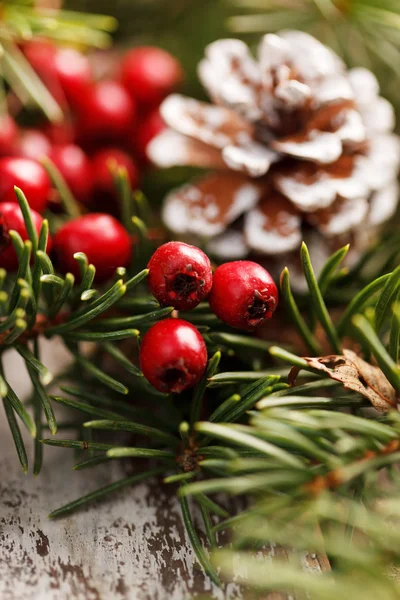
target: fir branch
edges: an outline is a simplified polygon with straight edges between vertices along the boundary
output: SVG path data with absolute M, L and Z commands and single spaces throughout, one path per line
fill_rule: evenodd
M 194 391 L 192 402 L 191 413 L 190 421 L 192 426 L 199 418 L 201 411 L 203 399 L 208 379 L 214 375 L 218 368 L 219 363 L 221 358 L 221 354 L 218 350 L 210 359 L 208 363 L 206 371 L 201 380 L 197 385 Z
M 391 308 L 400 286 L 400 265 L 392 272 L 385 285 L 380 295 L 375 308 L 375 322 L 376 331 L 379 332 L 386 319 L 391 315 Z
M 19 427 L 15 416 L 13 408 L 11 404 L 7 398 L 3 398 L 3 404 L 7 420 L 9 424 L 11 433 L 14 440 L 15 445 L 18 457 L 24 473 L 27 473 L 28 469 L 28 460 L 26 451 Z
M 0 382 L 8 418 L 23 469 L 28 467 L 16 416 L 20 418 L 32 434 L 36 431 L 34 473 L 40 470 L 43 445 L 82 450 L 89 453 L 75 464 L 75 470 L 89 469 L 110 460 L 141 458 L 160 464 L 156 469 L 113 483 L 67 505 L 51 514 L 61 516 L 124 486 L 160 473 L 166 483 L 179 482 L 184 520 L 198 559 L 216 582 L 218 578 L 195 529 L 185 495 L 193 495 L 201 511 L 210 549 L 215 551 L 215 532 L 234 525 L 234 549 L 250 554 L 252 549 L 272 540 L 286 545 L 292 527 L 304 532 L 296 538 L 296 550 L 303 551 L 314 544 L 316 525 L 322 529 L 328 553 L 335 558 L 335 577 L 318 582 L 318 591 L 329 600 L 339 590 L 344 574 L 336 544 L 340 527 L 370 536 L 372 550 L 366 549 L 368 566 L 373 563 L 372 554 L 380 565 L 397 537 L 391 533 L 391 544 L 381 542 L 376 535 L 384 521 L 374 502 L 380 498 L 379 471 L 386 470 L 396 476 L 393 467 L 400 459 L 400 420 L 396 412 L 385 414 L 378 419 L 364 417 L 365 399 L 312 369 L 304 358 L 256 336 L 236 333 L 208 321 L 208 330 L 204 336 L 211 354 L 206 373 L 192 394 L 183 396 L 178 406 L 174 398 L 153 392 L 119 340 L 135 339 L 155 321 L 170 314 L 171 308 L 162 308 L 139 290 L 149 272 L 145 269 L 126 280 L 125 269 L 116 270 L 117 280 L 97 290 L 94 270 L 82 253 L 75 255 L 81 270 L 81 284 L 56 272 L 46 252 L 47 225 L 38 237 L 35 264 L 30 268 L 30 242 L 12 238 L 20 259 L 17 281 L 0 275 L 4 289 L 1 296 L 0 351 L 11 340 L 22 356 L 34 386 L 34 421 L 18 398 L 12 395 L 5 374 Z M 320 342 L 310 326 L 316 314 L 334 350 L 340 354 L 339 337 L 361 339 L 367 355 L 371 352 L 391 384 L 400 391 L 397 359 L 399 355 L 398 280 L 397 270 L 364 286 L 359 278 L 351 282 L 336 275 L 347 246 L 330 257 L 317 281 L 306 246 L 302 247 L 302 260 L 308 286 L 302 314 L 299 301 L 291 291 L 288 270 L 281 279 L 286 308 L 313 354 L 320 352 Z M 45 387 L 50 377 L 38 354 L 38 336 L 60 337 L 87 379 L 84 387 L 62 386 L 72 398 L 48 395 Z M 80 428 L 81 440 L 40 439 L 46 425 L 54 434 L 55 422 L 50 402 L 60 403 L 91 418 Z M 252 505 L 241 516 L 231 516 L 211 495 L 216 492 L 247 495 Z M 329 297 L 334 290 L 353 294 L 338 326 L 329 313 Z M 154 442 L 140 447 L 118 438 L 118 431 L 144 436 Z M 90 356 L 82 355 L 80 341 L 94 341 L 97 350 Z M 210 317 L 204 304 L 186 317 L 193 320 Z M 356 546 L 351 568 L 359 576 L 362 562 Z M 101 431 L 116 431 L 116 444 L 104 443 Z M 315 588 L 305 580 L 299 580 L 298 590 L 313 594 Z M 263 585 L 272 590 L 279 578 L 267 573 Z M 338 506 L 345 504 L 354 512 L 342 522 Z M 138 400 L 134 407 L 117 394 L 127 395 L 130 389 Z M 73 426 L 79 435 L 80 420 L 60 422 L 60 428 Z M 368 511 L 368 525 L 355 513 L 364 505 Z M 296 368 L 289 375 L 287 367 L 272 367 L 276 359 Z M 296 386 L 294 380 L 298 368 L 305 371 L 301 385 Z M 376 580 L 386 589 L 384 573 L 375 571 Z M 30 213 L 21 194 L 25 220 L 29 225 Z M 100 440 L 92 441 L 85 433 L 97 430 Z M 108 354 L 118 371 L 110 370 L 104 356 Z M 282 584 L 292 586 L 291 571 Z M 225 521 L 213 525 L 210 514 Z M 137 216 L 136 221 L 145 237 L 146 231 Z M 358 504 L 351 503 L 358 493 Z
M 91 404 L 78 401 L 72 399 L 59 396 L 51 396 L 51 399 L 54 401 L 69 407 L 80 411 L 86 414 L 93 415 L 107 419 L 115 420 L 116 419 L 123 419 L 118 413 L 111 411 L 105 410 Z
M 350 244 L 348 244 L 342 248 L 341 248 L 331 255 L 325 263 L 320 273 L 318 280 L 318 284 L 322 295 L 325 295 L 326 291 L 333 280 L 336 272 L 340 264 L 346 256 L 350 247 Z
M 148 448 L 126 447 L 117 447 L 111 449 L 107 451 L 107 456 L 110 458 L 128 458 L 132 457 L 137 458 L 157 458 L 157 459 L 170 461 L 171 460 L 175 460 L 175 456 L 173 452 L 167 450 L 163 450 Z
M 136 484 L 156 476 L 161 473 L 162 469 L 160 468 L 155 468 L 146 472 L 123 478 L 113 483 L 88 494 L 56 510 L 49 514 L 49 518 L 53 519 L 61 517 L 76 510 L 82 506 L 89 502 L 96 501 L 111 493 L 112 493 L 130 485 Z
M 380 341 L 367 319 L 363 315 L 358 315 L 353 318 L 352 322 L 356 327 L 361 338 L 370 348 L 383 372 L 396 390 L 400 393 L 400 370 L 397 364 L 392 359 Z
M 202 546 L 192 520 L 187 499 L 182 495 L 180 499 L 183 519 L 185 524 L 188 535 L 197 558 L 199 562 L 214 583 L 219 586 L 220 582 L 217 574 L 210 562 Z
M 301 256 L 304 273 L 310 292 L 310 298 L 316 313 L 325 331 L 334 351 L 338 354 L 340 354 L 340 344 L 337 333 L 331 319 L 325 304 L 321 290 L 316 279 L 307 247 L 303 241 L 301 249 Z
M 159 441 L 176 447 L 179 443 L 178 438 L 168 433 L 150 426 L 140 424 L 132 421 L 112 420 L 95 420 L 93 421 L 85 422 L 84 427 L 96 429 L 115 431 L 124 431 L 146 436 Z
M 282 295 L 284 299 L 288 313 L 292 321 L 297 328 L 302 338 L 307 346 L 314 355 L 320 355 L 322 352 L 318 342 L 301 315 L 291 291 L 289 270 L 286 268 L 282 271 L 280 282 Z

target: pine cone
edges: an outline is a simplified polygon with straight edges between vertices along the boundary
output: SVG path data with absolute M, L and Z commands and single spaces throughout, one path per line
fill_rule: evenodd
M 179 236 L 206 240 L 210 252 L 220 259 L 241 258 L 253 253 L 277 257 L 281 265 L 296 254 L 302 239 L 306 239 L 324 255 L 342 243 L 353 241 L 353 255 L 362 249 L 379 227 L 395 213 L 398 199 L 397 175 L 400 159 L 399 138 L 393 134 L 394 114 L 391 104 L 380 96 L 378 83 L 370 71 L 360 68 L 347 71 L 344 64 L 334 53 L 308 34 L 296 31 L 285 31 L 277 35 L 267 34 L 261 41 L 256 62 L 243 42 L 233 39 L 218 40 L 207 47 L 205 59 L 200 62 L 198 73 L 214 104 L 209 104 L 179 95 L 169 96 L 162 105 L 161 113 L 169 128 L 152 141 L 148 148 L 149 156 L 158 166 L 191 165 L 215 169 L 211 173 L 171 192 L 165 200 L 163 214 L 166 225 Z

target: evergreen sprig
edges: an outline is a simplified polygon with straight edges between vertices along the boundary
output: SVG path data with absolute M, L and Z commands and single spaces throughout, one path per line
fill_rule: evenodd
M 216 584 L 231 576 L 232 551 L 249 564 L 249 582 L 254 588 L 290 590 L 332 600 L 349 585 L 357 599 L 364 590 L 361 580 L 366 576 L 372 590 L 380 586 L 382 599 L 394 598 L 395 585 L 387 577 L 387 567 L 397 560 L 394 535 L 385 541 L 379 533 L 388 531 L 387 518 L 397 514 L 395 502 L 397 487 L 396 463 L 400 460 L 400 421 L 395 410 L 379 416 L 364 395 L 347 389 L 278 341 L 234 332 L 212 317 L 206 303 L 183 316 L 201 328 L 210 355 L 206 374 L 193 391 L 184 393 L 179 401 L 153 390 L 144 378 L 135 358 L 140 337 L 153 322 L 170 315 L 172 308 L 161 308 L 141 289 L 148 270 L 119 269 L 107 289 L 94 287 L 95 269 L 81 252 L 76 255 L 81 275 L 79 283 L 70 274 L 59 275 L 46 251 L 48 223 L 44 220 L 39 236 L 34 228 L 28 204 L 22 190 L 15 189 L 30 239 L 24 242 L 14 231 L 10 235 L 20 261 L 16 278 L 0 272 L 0 354 L 13 346 L 23 359 L 33 386 L 33 417 L 11 387 L 0 365 L 0 391 L 20 462 L 26 472 L 29 463 L 18 423 L 22 423 L 35 439 L 34 473 L 40 472 L 44 445 L 73 449 L 79 453 L 74 470 L 89 469 L 112 460 L 134 460 L 144 465 L 135 476 L 125 477 L 53 511 L 50 517 L 61 517 L 111 492 L 158 475 L 168 485 L 179 483 L 183 519 L 200 564 Z M 330 257 L 317 280 L 306 245 L 300 251 L 309 294 L 297 297 L 290 288 L 290 273 L 285 269 L 280 280 L 283 309 L 279 315 L 287 328 L 291 322 L 311 356 L 333 353 L 341 356 L 343 345 L 357 347 L 398 395 L 400 389 L 398 300 L 400 280 L 396 266 L 399 249 L 390 236 L 381 243 L 378 260 L 360 261 L 349 273 L 340 268 L 347 246 Z M 251 552 L 271 541 L 296 548 L 296 552 L 328 552 L 333 571 L 317 581 L 301 572 L 301 561 L 260 574 Z M 41 336 L 61 338 L 73 357 L 72 373 L 79 369 L 79 385 L 71 386 L 66 372 L 58 395 L 49 394 L 50 374 L 40 359 L 39 346 Z M 216 492 L 231 496 L 244 495 L 250 500 L 250 509 L 232 516 L 213 496 Z M 126 221 L 141 201 L 120 180 L 120 193 Z M 139 258 L 144 258 L 149 242 L 149 225 L 135 213 L 131 233 L 141 229 Z M 84 417 L 57 423 L 53 408 L 59 404 Z M 234 549 L 220 551 L 220 530 L 232 530 Z M 57 430 L 76 429 L 76 440 L 42 435 L 47 428 L 53 436 Z M 201 541 L 195 515 L 200 514 L 207 545 Z M 84 342 L 95 344 L 90 356 L 84 353 Z M 338 311 L 338 299 L 348 297 L 350 302 Z M 343 556 L 353 555 L 347 562 L 339 557 L 344 545 Z
M 167 316 L 173 309 L 149 306 L 149 312 L 132 317 L 119 304 L 123 298 L 129 303 L 137 296 L 136 289 L 147 276 L 147 269 L 143 269 L 132 276 L 123 269 L 117 269 L 114 281 L 105 289 L 94 288 L 95 268 L 83 253 L 76 253 L 75 258 L 80 270 L 80 282 L 70 273 L 63 275 L 57 273 L 50 256 L 46 252 L 49 230 L 48 220 L 43 221 L 39 234 L 36 232 L 28 202 L 22 190 L 16 187 L 15 192 L 23 216 L 28 238 L 24 242 L 17 232 L 11 230 L 9 234 L 18 258 L 19 266 L 15 276 L 0 270 L 0 391 L 19 459 L 24 471 L 28 471 L 28 461 L 19 423 L 23 424 L 35 440 L 34 475 L 39 473 L 42 463 L 43 445 L 39 442 L 45 427 L 54 435 L 59 427 L 52 407 L 55 400 L 62 402 L 62 398 L 50 398 L 48 388 L 54 378 L 40 359 L 40 338 L 61 338 L 69 351 L 74 364 L 79 365 L 81 376 L 100 382 L 102 386 L 124 395 L 128 394 L 129 388 L 92 362 L 96 353 L 122 368 L 135 378 L 142 378 L 142 373 L 117 345 L 122 340 L 132 340 L 136 347 L 139 330 L 134 327 L 137 322 L 145 328 L 158 319 Z M 2 365 L 2 354 L 13 347 L 23 359 L 33 390 L 31 399 L 34 417 L 18 397 L 8 381 Z M 60 195 L 67 193 L 70 201 L 66 209 L 73 207 L 75 217 L 79 212 L 79 207 L 55 166 L 51 165 L 54 183 Z M 101 416 L 97 410 L 94 415 L 115 419 L 115 413 L 105 411 Z M 95 342 L 97 350 L 85 350 L 84 342 Z M 128 194 L 133 207 L 133 194 L 128 185 Z M 110 314 L 119 315 L 110 318 Z M 60 424 L 64 430 L 66 424 Z
M 93 442 L 62 440 L 42 440 L 48 444 L 98 452 L 91 459 L 80 458 L 74 469 L 88 468 L 109 460 L 123 459 L 150 460 L 152 464 L 142 472 L 143 478 L 154 476 L 154 462 L 166 484 L 180 483 L 183 518 L 198 560 L 213 581 L 219 583 L 218 569 L 225 580 L 233 577 L 233 564 L 237 556 L 248 566 L 248 584 L 256 589 L 292 592 L 332 600 L 349 588 L 356 598 L 372 597 L 378 588 L 383 599 L 398 598 L 397 586 L 387 575 L 390 564 L 399 558 L 394 533 L 387 538 L 389 516 L 397 518 L 398 477 L 395 466 L 400 460 L 400 420 L 394 410 L 378 417 L 365 397 L 343 388 L 341 383 L 320 374 L 302 357 L 258 338 L 212 328 L 203 332 L 211 356 L 206 374 L 190 396 L 180 401 L 180 421 L 160 418 L 160 427 L 146 426 L 142 420 L 146 410 L 129 419 L 121 403 L 110 416 L 95 401 L 89 408 L 83 401 L 62 400 L 74 408 L 96 416 L 84 423 L 84 429 L 131 432 L 133 445 L 118 446 L 118 437 L 109 445 Z M 400 369 L 392 355 L 398 355 L 398 306 L 396 302 L 400 285 L 396 270 L 383 276 L 378 265 L 375 280 L 363 287 L 363 264 L 355 265 L 351 279 L 340 267 L 348 247 L 332 255 L 316 280 L 307 247 L 303 244 L 301 255 L 309 293 L 308 299 L 296 298 L 291 290 L 288 270 L 282 273 L 281 288 L 286 314 L 311 352 L 324 347 L 340 355 L 345 338 L 363 349 L 365 357 L 375 361 L 398 393 Z M 293 564 L 283 567 L 259 568 L 253 552 L 271 542 L 295 548 Z M 317 578 L 302 571 L 301 557 L 304 551 L 328 554 L 333 572 Z M 231 496 L 244 495 L 251 500 L 250 508 L 241 514 L 231 515 L 212 498 L 215 493 Z M 333 317 L 328 309 L 333 289 L 351 292 L 352 299 L 339 318 Z M 62 516 L 107 493 L 103 488 L 54 511 L 51 516 Z M 217 550 L 221 530 L 233 531 L 233 549 Z M 196 504 L 200 512 L 208 548 L 201 543 L 192 510 Z M 223 370 L 233 356 L 246 370 Z M 298 368 L 300 383 L 294 384 L 292 375 L 284 364 Z M 202 304 L 192 314 L 193 320 L 208 313 Z M 169 411 L 173 399 L 164 397 L 157 402 Z M 110 492 L 125 484 L 125 478 L 110 486 Z M 365 597 L 365 581 L 368 581 L 369 595 Z M 300 301 L 310 309 L 298 309 Z M 381 245 L 385 253 L 390 242 Z M 185 499 L 192 496 L 193 506 Z M 386 479 L 382 486 L 382 471 Z M 206 415 L 207 421 L 197 420 Z

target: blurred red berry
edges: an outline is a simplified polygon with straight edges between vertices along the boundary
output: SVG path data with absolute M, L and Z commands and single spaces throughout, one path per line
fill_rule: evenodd
M 104 281 L 111 277 L 117 268 L 127 266 L 131 257 L 131 239 L 125 228 L 113 217 L 107 214 L 99 213 L 92 213 L 70 220 L 59 229 L 54 238 L 54 249 L 59 267 L 64 272 L 70 272 L 79 277 L 79 270 L 77 261 L 73 258 L 76 251 L 85 253 L 90 263 L 96 267 L 96 281 Z
M 164 50 L 156 47 L 138 47 L 126 53 L 123 58 L 121 70 L 123 83 L 133 98 L 143 105 L 151 105 L 156 106 L 172 91 L 183 81 L 183 71 L 180 64 L 175 57 Z
M 50 158 L 57 167 L 67 183 L 76 199 L 84 204 L 90 203 L 93 185 L 93 181 L 91 165 L 90 161 L 82 149 L 78 146 L 74 144 L 66 144 L 53 147 L 50 153 Z
M 21 237 L 24 240 L 28 239 L 28 235 L 26 229 L 22 213 L 18 204 L 6 202 L 0 205 L 0 267 L 4 268 L 10 271 L 15 271 L 18 267 L 18 259 L 8 232 L 14 229 Z M 37 232 L 39 234 L 43 219 L 35 210 L 31 210 L 31 214 L 34 225 Z M 51 246 L 51 239 L 49 235 L 47 246 L 47 252 L 50 252 Z
M 87 57 L 77 50 L 73 48 L 57 48 L 52 42 L 44 40 L 35 40 L 23 44 L 23 51 L 28 61 L 58 102 L 63 105 L 66 99 L 73 106 L 83 101 L 92 80 L 91 68 Z
M 55 72 L 68 102 L 73 106 L 81 104 L 90 86 L 92 79 L 91 68 L 87 57 L 77 50 L 73 48 L 62 48 L 57 50 L 54 57 Z
M 49 155 L 52 148 L 51 142 L 45 134 L 37 129 L 30 128 L 21 130 L 21 133 L 19 145 L 19 155 L 25 158 L 40 160 L 41 157 Z
M 223 264 L 216 269 L 213 276 L 213 284 L 209 299 L 211 310 L 223 321 L 233 327 L 244 329 L 252 329 L 265 320 L 270 319 L 278 304 L 278 290 L 270 274 L 257 263 L 250 261 L 235 261 Z
M 195 308 L 210 292 L 212 285 L 212 273 L 210 261 L 204 252 L 198 248 L 178 241 L 173 241 L 162 245 L 153 254 L 148 264 L 149 273 L 148 278 L 148 284 L 151 292 L 161 305 L 172 306 L 177 309 L 188 310 Z
M 52 123 L 48 123 L 44 125 L 41 129 L 53 144 L 65 144 L 74 143 L 76 138 L 76 133 L 74 124 L 68 119 L 64 119 L 62 122 Z
M 17 202 L 14 190 L 14 186 L 21 188 L 25 194 L 31 208 L 39 212 L 43 212 L 46 207 L 49 200 L 51 186 L 49 178 L 44 168 L 37 162 L 31 159 L 23 158 L 6 157 L 0 159 L 0 202 Z
M 36 39 L 31 41 L 24 43 L 22 49 L 25 56 L 34 70 L 39 73 L 47 71 L 54 68 L 54 58 L 56 54 L 56 47 L 51 41 L 43 39 Z
M 56 71 L 55 60 L 57 49 L 55 45 L 50 41 L 37 39 L 25 43 L 22 48 L 24 54 L 32 67 L 46 86 L 57 102 L 61 105 L 65 105 L 65 95 L 63 91 Z
M 125 167 L 128 178 L 133 189 L 137 188 L 139 181 L 139 172 L 131 157 L 125 152 L 117 148 L 109 147 L 99 151 L 92 157 L 92 166 L 94 181 L 94 187 L 96 192 L 110 196 L 115 196 L 115 188 L 110 168 L 111 165 L 115 165 L 118 167 Z
M 0 156 L 10 156 L 16 154 L 18 149 L 19 133 L 18 127 L 14 119 L 9 114 L 5 114 L 0 117 Z
M 146 150 L 147 146 L 151 140 L 163 130 L 166 126 L 161 116 L 158 108 L 153 110 L 140 121 L 136 130 L 134 133 L 133 142 L 134 151 L 140 160 L 145 163 L 149 162 L 147 157 Z
M 92 85 L 82 102 L 77 108 L 78 116 L 78 132 L 85 141 L 90 141 L 94 138 L 102 140 L 119 140 L 125 138 L 133 123 L 136 111 L 134 103 L 122 85 L 116 82 L 106 80 Z
M 207 363 L 207 351 L 205 343 L 199 331 L 190 323 L 181 319 L 170 318 L 158 322 L 150 328 L 144 337 L 140 346 L 140 364 L 142 372 L 149 382 L 158 390 L 165 393 L 179 393 L 197 384 L 205 371 Z

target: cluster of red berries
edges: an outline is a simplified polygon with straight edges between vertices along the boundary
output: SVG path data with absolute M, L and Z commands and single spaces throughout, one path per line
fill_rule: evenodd
M 59 229 L 53 239 L 49 236 L 46 249 L 49 254 L 53 250 L 59 268 L 63 273 L 70 272 L 79 278 L 79 266 L 73 255 L 78 252 L 84 252 L 90 263 L 96 267 L 96 278 L 97 282 L 105 281 L 113 275 L 118 267 L 128 265 L 130 261 L 132 252 L 132 243 L 129 234 L 119 221 L 110 215 L 102 213 L 90 213 L 69 221 Z M 9 231 L 14 229 L 25 241 L 28 236 L 20 206 L 14 202 L 2 202 L 0 206 L 0 267 L 4 268 L 9 271 L 15 270 L 18 266 L 18 259 L 10 238 Z M 32 219 L 38 235 L 43 221 L 42 216 L 35 210 L 31 210 Z
M 6 231 L 14 228 L 26 239 L 22 217 L 17 207 L 12 208 L 7 204 L 16 202 L 14 191 L 15 184 L 23 190 L 33 211 L 35 222 L 40 229 L 41 219 L 40 214 L 48 207 L 56 209 L 56 197 L 46 170 L 40 163 L 41 157 L 49 157 L 57 167 L 76 198 L 86 210 L 104 211 L 86 215 L 70 222 L 55 235 L 54 248 L 62 269 L 74 272 L 76 268 L 73 252 L 86 251 L 89 259 L 97 267 L 97 279 L 104 279 L 118 266 L 126 266 L 130 256 L 130 242 L 128 234 L 111 215 L 118 213 L 116 197 L 110 165 L 125 168 L 132 188 L 137 188 L 140 182 L 140 173 L 146 167 L 145 150 L 148 143 L 164 126 L 158 108 L 162 100 L 179 85 L 183 78 L 182 70 L 177 60 L 165 51 L 154 47 L 141 47 L 128 51 L 122 58 L 120 64 L 112 78 L 96 80 L 93 65 L 88 57 L 73 48 L 59 48 L 47 41 L 37 40 L 24 44 L 21 48 L 26 58 L 63 109 L 66 118 L 62 123 L 45 125 L 34 128 L 20 128 L 11 114 L 0 117 L 0 247 L 8 252 L 0 252 L 0 265 L 10 270 L 16 268 L 17 262 Z M 105 265 L 109 247 L 111 252 L 109 264 Z
M 199 248 L 180 242 L 169 242 L 156 250 L 148 264 L 148 281 L 150 290 L 161 305 L 171 306 L 179 310 L 191 310 L 207 297 L 212 311 L 224 322 L 233 327 L 250 330 L 271 317 L 278 304 L 278 290 L 270 274 L 260 265 L 251 261 L 236 261 L 222 264 L 212 273 L 210 260 Z M 140 350 L 141 369 L 152 385 L 160 391 L 178 393 L 196 384 L 205 372 L 207 361 L 207 352 L 205 342 L 196 328 L 186 320 L 170 318 L 159 322 L 150 328 L 144 337 Z

